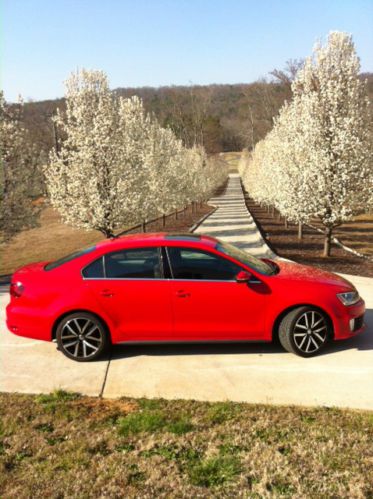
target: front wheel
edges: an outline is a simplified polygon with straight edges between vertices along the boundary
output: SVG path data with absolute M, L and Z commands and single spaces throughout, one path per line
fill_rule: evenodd
M 98 359 L 109 346 L 109 341 L 106 329 L 102 321 L 95 316 L 91 314 L 83 312 L 77 312 L 64 317 L 57 327 L 56 336 L 58 347 L 65 356 L 76 361 L 85 362 Z
M 290 311 L 281 321 L 279 328 L 279 339 L 281 344 L 285 350 L 303 357 L 310 357 L 318 354 L 324 347 L 330 338 L 331 330 L 327 317 L 317 309 L 307 306 L 303 306 Z

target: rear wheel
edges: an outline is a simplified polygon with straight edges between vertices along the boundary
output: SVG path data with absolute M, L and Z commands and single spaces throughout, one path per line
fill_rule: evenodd
M 91 314 L 83 312 L 77 312 L 64 317 L 57 327 L 56 336 L 58 347 L 65 356 L 76 361 L 83 362 L 95 360 L 100 357 L 109 345 L 108 335 L 105 327 L 101 320 Z
M 320 310 L 307 306 L 303 306 L 290 311 L 281 321 L 279 328 L 279 340 L 284 349 L 292 353 L 305 357 L 310 357 L 318 354 L 329 340 L 331 333 L 331 329 L 327 318 Z

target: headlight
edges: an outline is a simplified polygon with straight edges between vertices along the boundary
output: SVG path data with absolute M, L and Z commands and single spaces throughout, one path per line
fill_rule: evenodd
M 351 291 L 353 292 L 349 292 L 341 293 L 337 294 L 338 299 L 346 306 L 352 305 L 358 302 L 360 299 L 359 293 L 356 291 Z

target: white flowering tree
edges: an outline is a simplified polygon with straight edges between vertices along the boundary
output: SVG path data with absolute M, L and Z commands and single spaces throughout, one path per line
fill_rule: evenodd
M 335 227 L 350 219 L 368 203 L 372 196 L 373 180 L 369 108 L 365 85 L 359 77 L 360 66 L 351 36 L 337 32 L 331 32 L 325 46 L 317 45 L 312 57 L 308 58 L 292 84 L 293 100 L 282 108 L 273 128 L 262 144 L 258 144 L 254 152 L 252 161 L 243 174 L 248 189 L 254 198 L 277 207 L 284 216 L 299 223 L 307 222 L 311 217 L 318 217 L 325 229 L 324 256 L 330 256 L 332 234 Z
M 0 230 L 2 239 L 8 239 L 22 229 L 35 225 L 38 209 L 32 204 L 31 193 L 33 189 L 33 174 L 35 170 L 35 156 L 26 131 L 22 126 L 20 118 L 23 104 L 21 100 L 17 105 L 8 105 L 5 101 L 3 95 L 0 91 L 0 160 L 1 164 L 0 175 Z
M 131 211 L 129 194 L 131 185 L 126 164 L 122 161 L 125 154 L 125 145 L 122 140 L 123 132 L 123 124 L 120 118 L 118 97 L 110 91 L 105 73 L 82 70 L 71 75 L 66 84 L 66 113 L 58 111 L 56 123 L 65 139 L 60 145 L 59 152 L 52 150 L 50 154 L 50 163 L 45 169 L 46 182 L 52 205 L 59 211 L 64 221 L 78 227 L 98 230 L 108 237 L 112 235 L 115 228 L 126 222 Z
M 325 46 L 317 45 L 313 57 L 307 59 L 303 68 L 299 73 L 293 85 L 293 94 L 301 99 L 302 111 L 302 130 L 309 130 L 305 142 L 307 153 L 306 167 L 309 181 L 314 183 L 312 193 L 316 202 L 315 215 L 319 218 L 325 229 L 324 256 L 329 256 L 333 229 L 342 223 L 351 219 L 369 200 L 373 186 L 372 153 L 369 137 L 369 104 L 364 83 L 359 77 L 360 65 L 351 36 L 341 32 L 331 32 Z
M 57 113 L 55 121 L 64 140 L 59 144 L 59 148 L 50 152 L 50 163 L 45 169 L 46 182 L 52 205 L 59 211 L 65 222 L 78 227 L 98 230 L 108 237 L 113 236 L 116 229 L 134 223 L 142 222 L 145 230 L 145 223 L 156 216 L 164 215 L 193 201 L 203 199 L 226 178 L 227 170 L 212 167 L 206 168 L 207 159 L 203 150 L 198 148 L 186 149 L 170 129 L 162 129 L 156 120 L 145 112 L 142 102 L 138 97 L 125 99 L 110 91 L 106 75 L 102 72 L 82 70 L 71 75 L 66 84 L 66 111 Z

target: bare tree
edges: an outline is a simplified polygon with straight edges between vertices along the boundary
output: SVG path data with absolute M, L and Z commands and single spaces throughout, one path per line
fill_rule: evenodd
M 272 70 L 269 74 L 274 77 L 277 82 L 286 86 L 290 89 L 292 83 L 295 79 L 298 72 L 304 65 L 304 59 L 289 59 L 285 64 L 285 68 L 281 70 L 277 69 Z

